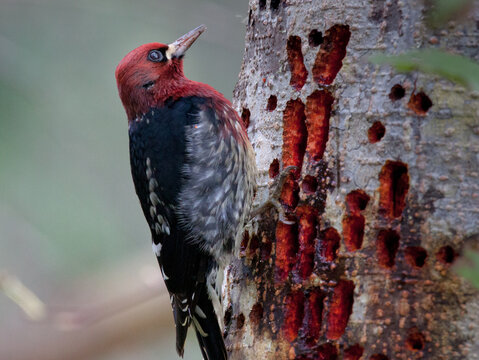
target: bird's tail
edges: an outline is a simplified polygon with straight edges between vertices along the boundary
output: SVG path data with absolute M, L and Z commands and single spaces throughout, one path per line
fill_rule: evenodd
M 179 356 L 183 357 L 184 350 L 184 346 L 189 326 L 192 324 L 195 330 L 196 334 L 204 360 L 227 360 L 227 354 L 221 330 L 218 321 L 212 299 L 218 294 L 209 295 L 206 283 L 200 283 L 192 299 L 185 300 L 186 298 L 176 295 L 172 295 L 172 302 L 176 327 L 176 349 Z
M 210 297 L 206 284 L 199 290 L 199 296 L 197 300 L 195 308 L 191 316 L 192 321 L 204 360 L 227 360 L 227 354 L 222 334 L 214 308 L 213 301 Z
M 191 322 L 187 308 L 177 296 L 171 295 L 173 311 L 175 323 L 176 331 L 176 349 L 179 356 L 183 358 L 184 350 L 184 346 L 187 335 L 188 329 Z

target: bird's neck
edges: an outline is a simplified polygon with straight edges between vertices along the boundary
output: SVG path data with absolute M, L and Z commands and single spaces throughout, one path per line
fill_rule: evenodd
M 126 106 L 129 122 L 133 121 L 140 118 L 152 108 L 161 108 L 169 100 L 175 101 L 181 98 L 195 96 L 208 98 L 212 98 L 222 103 L 229 103 L 229 101 L 221 94 L 209 85 L 193 81 L 179 74 L 177 78 L 166 81 L 159 79 L 155 85 L 154 90 L 146 95 L 144 94 L 131 94 L 128 98 L 130 102 Z
M 176 99 L 184 96 L 189 90 L 192 86 L 192 81 L 181 75 L 174 79 L 169 79 L 165 81 L 159 80 L 155 86 L 155 91 L 152 105 L 157 107 L 161 107 L 167 100 L 171 98 Z

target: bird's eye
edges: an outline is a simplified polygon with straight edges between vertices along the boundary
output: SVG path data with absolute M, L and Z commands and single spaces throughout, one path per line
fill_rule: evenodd
M 160 50 L 151 50 L 148 54 L 148 60 L 154 62 L 159 62 L 163 61 L 164 57 Z

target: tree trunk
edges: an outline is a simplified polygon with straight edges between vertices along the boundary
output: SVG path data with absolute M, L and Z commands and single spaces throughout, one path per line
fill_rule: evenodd
M 227 344 L 232 359 L 402 359 L 479 359 L 479 303 L 477 291 L 456 275 L 450 267 L 466 245 L 478 243 L 479 151 L 478 96 L 448 81 L 421 74 L 397 74 L 390 68 L 371 65 L 366 58 L 375 51 L 391 54 L 415 48 L 440 46 L 478 60 L 479 29 L 477 7 L 460 23 L 449 23 L 446 30 L 429 30 L 424 22 L 429 9 L 415 0 L 283 0 L 250 0 L 245 56 L 235 94 L 235 105 L 242 114 L 257 156 L 259 190 L 257 196 L 258 203 L 268 197 L 268 185 L 284 166 L 295 165 L 300 169 L 291 175 L 283 187 L 281 199 L 289 221 L 280 221 L 274 210 L 261 216 L 245 234 L 239 258 L 228 270 L 225 303 L 225 331 Z

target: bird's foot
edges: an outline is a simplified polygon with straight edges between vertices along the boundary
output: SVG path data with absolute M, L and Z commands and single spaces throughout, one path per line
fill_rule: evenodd
M 292 223 L 286 216 L 284 209 L 279 200 L 281 195 L 282 188 L 288 177 L 291 172 L 296 170 L 299 168 L 295 166 L 288 166 L 282 170 L 280 174 L 275 178 L 274 182 L 271 187 L 273 191 L 265 202 L 255 207 L 251 212 L 250 221 L 267 210 L 274 207 L 278 213 L 279 217 L 279 220 L 285 223 Z

